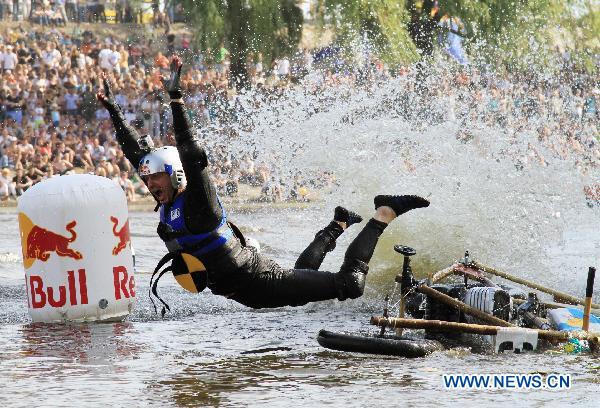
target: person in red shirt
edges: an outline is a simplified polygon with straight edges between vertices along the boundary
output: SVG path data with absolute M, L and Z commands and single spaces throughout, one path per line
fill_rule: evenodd
M 157 67 L 161 69 L 166 69 L 169 67 L 169 63 L 170 63 L 167 57 L 165 56 L 160 52 L 159 51 L 155 58 L 154 62 Z

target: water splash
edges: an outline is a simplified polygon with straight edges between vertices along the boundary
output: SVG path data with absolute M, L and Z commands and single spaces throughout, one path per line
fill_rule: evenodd
M 536 129 L 540 122 L 530 118 L 515 127 L 492 125 L 476 118 L 458 119 L 448 112 L 462 109 L 450 95 L 431 94 L 426 97 L 415 91 L 410 77 L 378 81 L 369 87 L 339 84 L 335 86 L 323 86 L 320 77 L 316 74 L 301 87 L 291 89 L 270 105 L 253 104 L 254 95 L 245 96 L 242 103 L 252 115 L 252 132 L 239 132 L 243 135 L 229 144 L 229 150 L 237 152 L 252 152 L 275 165 L 284 181 L 299 174 L 309 177 L 328 171 L 334 173 L 338 185 L 328 194 L 323 194 L 325 212 L 341 203 L 368 215 L 372 212 L 372 196 L 381 193 L 401 193 L 420 194 L 433 202 L 430 207 L 403 217 L 391 226 L 392 233 L 384 236 L 374 259 L 374 266 L 391 267 L 399 262 L 390 247 L 399 242 L 416 247 L 428 265 L 444 266 L 459 258 L 467 248 L 481 261 L 518 274 L 548 283 L 563 283 L 565 272 L 583 283 L 587 265 L 598 264 L 598 251 L 581 246 L 575 249 L 576 255 L 567 266 L 557 247 L 583 227 L 600 220 L 599 212 L 586 206 L 582 191 L 585 183 L 598 178 L 598 170 L 593 167 L 585 177 L 574 167 L 572 155 L 566 159 L 553 156 L 547 145 L 538 140 Z M 585 240 L 598 240 L 598 233 L 587 230 Z M 546 165 L 538 164 L 543 154 Z

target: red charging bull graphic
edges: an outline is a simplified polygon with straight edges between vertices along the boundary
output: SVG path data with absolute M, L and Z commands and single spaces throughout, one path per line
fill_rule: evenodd
M 130 236 L 129 223 L 128 219 L 118 232 L 117 228 L 119 221 L 117 217 L 111 216 L 110 219 L 113 223 L 113 227 L 112 231 L 115 236 L 119 238 L 118 244 L 113 248 L 112 253 L 114 255 L 118 255 L 130 242 Z
M 34 224 L 26 214 L 20 212 L 19 217 L 24 265 L 26 269 L 30 268 L 36 259 L 45 262 L 50 258 L 51 252 L 62 257 L 70 257 L 77 260 L 82 259 L 84 255 L 68 246 L 77 239 L 77 235 L 74 229 L 76 225 L 76 221 L 69 222 L 65 227 L 70 236 L 64 236 Z

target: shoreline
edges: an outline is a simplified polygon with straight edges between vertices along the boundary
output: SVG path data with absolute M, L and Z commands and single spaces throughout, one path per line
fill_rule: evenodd
M 238 193 L 234 196 L 219 196 L 220 200 L 227 209 L 244 212 L 251 212 L 267 208 L 276 209 L 284 209 L 293 208 L 300 209 L 307 208 L 321 202 L 321 198 L 322 190 L 317 190 L 311 191 L 307 196 L 307 200 L 291 201 L 273 201 L 265 200 L 259 187 L 254 187 L 244 184 L 240 184 Z M 150 196 L 137 196 L 135 201 L 129 201 L 127 204 L 129 212 L 153 212 L 157 202 Z M 0 214 L 7 213 L 17 213 L 18 201 L 12 198 L 5 201 L 0 201 Z
M 252 212 L 267 208 L 280 210 L 292 208 L 297 209 L 304 209 L 320 203 L 320 199 L 316 199 L 308 201 L 281 201 L 277 202 L 261 201 L 255 197 L 244 196 L 246 197 L 227 197 L 221 198 L 222 203 L 228 209 L 243 212 Z M 132 202 L 128 202 L 128 208 L 129 212 L 153 212 L 156 205 L 155 201 L 148 197 L 144 197 Z M 14 200 L 0 202 L 0 214 L 4 214 L 17 213 L 18 209 L 18 202 Z
M 221 201 L 227 210 L 233 210 L 241 212 L 252 212 L 267 208 L 280 210 L 292 208 L 299 209 L 304 209 L 319 203 L 317 200 L 313 201 L 282 201 L 278 202 L 260 201 L 251 199 L 227 198 L 221 198 Z M 130 212 L 153 212 L 156 205 L 155 201 L 150 199 L 145 198 L 137 201 L 128 203 L 128 208 Z

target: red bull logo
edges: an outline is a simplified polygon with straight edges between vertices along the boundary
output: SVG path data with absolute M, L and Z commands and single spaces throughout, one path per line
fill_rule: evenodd
M 82 259 L 84 255 L 68 246 L 77 239 L 77 235 L 74 229 L 77 221 L 73 220 L 64 227 L 71 236 L 65 236 L 41 227 L 33 223 L 29 217 L 20 211 L 19 218 L 24 266 L 26 269 L 30 268 L 33 264 L 35 260 L 46 262 L 52 253 L 62 257 L 70 257 L 77 260 Z
M 138 169 L 138 173 L 141 176 L 149 175 L 150 173 L 150 167 L 147 165 L 149 164 L 141 164 Z
M 76 230 L 77 222 L 74 220 L 66 224 L 64 234 L 38 226 L 24 213 L 20 211 L 19 218 L 24 265 L 27 270 L 26 279 L 28 301 L 30 309 L 61 308 L 75 306 L 83 306 L 96 303 L 95 299 L 103 289 L 108 289 L 108 293 L 102 293 L 101 297 L 111 303 L 112 292 L 114 295 L 114 302 L 135 297 L 135 277 L 122 265 L 116 266 L 94 261 L 98 258 L 105 258 L 104 254 L 93 253 L 74 269 L 69 265 L 63 269 L 48 270 L 44 264 L 33 265 L 35 261 L 46 262 L 53 256 L 71 258 L 79 261 L 84 258 L 82 253 L 70 247 L 78 238 Z M 109 242 L 107 249 L 112 247 L 112 255 L 118 255 L 130 242 L 129 223 L 127 217 L 120 227 L 118 217 L 111 216 L 112 232 L 118 241 L 113 248 L 113 242 Z M 103 232 L 110 224 L 105 220 L 102 227 Z M 79 226 L 79 234 L 88 233 L 82 229 L 85 224 Z M 79 238 L 83 246 L 86 242 L 85 235 Z M 88 288 L 88 279 L 91 275 L 92 286 Z M 102 280 L 106 281 L 106 288 L 102 287 Z M 106 279 L 100 279 L 103 275 Z
M 113 223 L 113 227 L 112 231 L 115 236 L 119 238 L 118 244 L 113 248 L 112 253 L 114 255 L 118 255 L 130 242 L 130 235 L 129 224 L 128 219 L 119 231 L 117 228 L 119 222 L 118 218 L 111 216 L 110 219 Z
M 67 300 L 72 307 L 78 304 L 78 297 L 80 305 L 88 305 L 88 293 L 86 272 L 84 268 L 77 271 L 77 285 L 76 282 L 76 276 L 74 271 L 67 271 L 67 281 L 66 285 L 60 285 L 56 288 L 51 286 L 46 286 L 42 276 L 32 275 L 29 277 L 28 296 L 31 307 L 35 309 L 44 308 L 47 304 L 52 307 L 57 308 L 63 307 L 67 304 Z
M 127 269 L 123 266 L 117 266 L 113 268 L 113 276 L 114 290 L 115 300 L 119 300 L 123 297 L 126 298 L 135 297 L 135 281 L 133 275 L 129 275 Z
M 88 291 L 86 270 L 81 268 L 76 272 L 71 270 L 66 272 L 67 278 L 67 282 L 56 287 L 50 286 L 45 282 L 43 276 L 35 275 L 31 275 L 26 281 L 28 288 L 27 294 L 30 306 L 34 309 L 39 309 L 48 306 L 55 308 L 60 308 L 66 305 L 74 306 L 79 305 L 88 305 Z M 113 276 L 114 296 L 115 300 L 127 299 L 135 297 L 135 283 L 134 276 L 129 274 L 126 266 L 116 266 L 112 268 Z

